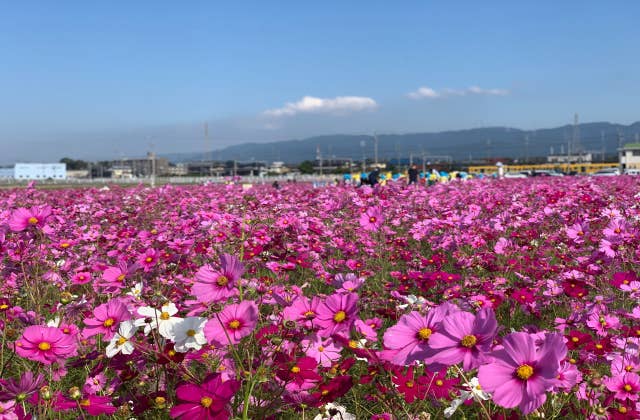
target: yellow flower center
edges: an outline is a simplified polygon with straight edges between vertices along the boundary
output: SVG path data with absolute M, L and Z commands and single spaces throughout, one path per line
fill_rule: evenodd
M 296 374 L 300 372 L 301 371 L 300 367 L 296 366 L 294 366 L 291 368 L 291 372 L 293 373 L 297 373 Z
M 186 333 L 186 334 L 188 337 L 192 337 L 196 335 L 196 331 L 192 329 L 189 329 Z
M 571 338 L 571 340 L 574 344 L 575 343 L 579 342 L 579 338 L 574 336 L 574 337 Z
M 346 318 L 347 317 L 345 312 L 343 311 L 338 311 L 338 312 L 334 314 L 333 320 L 338 323 L 343 322 Z
M 229 279 L 225 276 L 219 276 L 216 281 L 216 284 L 219 286 L 225 286 L 229 283 Z
M 61 247 L 66 249 L 67 248 L 71 245 L 67 242 L 65 242 L 61 244 Z
M 50 350 L 51 346 L 50 343 L 46 342 L 42 341 L 44 342 L 42 342 L 38 344 L 38 348 L 42 351 L 45 351 Z
M 317 348 L 318 352 L 322 352 L 324 351 L 324 347 L 322 346 L 320 346 Z
M 126 338 L 121 336 L 117 341 L 117 345 L 120 346 L 126 343 L 127 341 L 127 339 Z
M 430 328 L 424 327 L 425 328 L 421 328 L 418 332 L 418 335 L 421 340 L 428 340 L 431 335 L 432 335 L 432 331 Z
M 9 306 L 6 304 L 0 304 L 0 310 L 4 310 L 8 309 Z
M 633 370 L 633 366 L 631 365 L 627 365 L 626 367 L 625 365 L 625 369 L 627 372 L 631 372 Z
M 81 406 L 86 407 L 90 406 L 91 404 L 89 399 L 82 399 L 79 403 Z
M 476 336 L 472 335 L 465 335 L 461 341 L 462 346 L 467 348 L 471 348 L 475 346 L 477 342 L 477 340 Z
M 405 386 L 409 388 L 413 388 L 414 386 L 414 382 L 412 381 L 407 381 L 405 384 Z
M 37 218 L 32 216 L 32 217 L 29 218 L 28 221 L 29 224 L 34 225 L 38 223 L 38 219 Z
M 162 320 L 166 320 L 170 319 L 170 314 L 168 312 L 164 311 L 160 314 L 160 319 Z
M 145 262 L 150 263 L 154 260 L 153 259 L 152 257 L 146 257 L 145 260 Z
M 622 406 L 621 405 L 618 409 L 619 413 L 624 414 L 626 414 L 628 410 L 627 409 L 626 407 Z
M 629 392 L 633 389 L 631 385 L 627 384 L 626 383 L 623 387 L 625 391 Z
M 232 320 L 228 325 L 230 329 L 237 329 L 239 328 L 241 324 L 239 320 Z
M 156 396 L 158 397 L 155 397 L 154 401 L 156 405 L 156 406 L 163 407 L 164 407 L 165 403 L 166 403 L 166 399 L 165 398 L 161 396 Z
M 445 383 L 441 380 L 440 379 L 436 380 L 435 384 L 438 386 L 443 386 L 444 384 Z
M 201 398 L 200 403 L 203 407 L 208 408 L 212 405 L 213 401 L 213 399 L 209 397 L 206 396 Z
M 304 317 L 308 319 L 308 318 L 312 318 L 316 315 L 315 314 L 313 311 L 309 310 L 310 311 L 306 311 L 303 315 Z
M 124 280 L 126 276 L 124 275 L 126 274 L 121 274 L 115 279 L 119 282 L 125 281 Z
M 103 326 L 107 327 L 111 327 L 114 323 L 116 321 L 112 318 L 108 318 L 103 322 Z
M 522 364 L 524 365 L 519 366 L 516 371 L 516 374 L 520 379 L 525 380 L 529 379 L 533 374 L 534 370 L 531 366 L 527 364 Z
M 377 219 L 375 218 L 377 217 L 373 217 L 373 216 L 369 218 L 369 222 L 371 223 L 375 223 Z

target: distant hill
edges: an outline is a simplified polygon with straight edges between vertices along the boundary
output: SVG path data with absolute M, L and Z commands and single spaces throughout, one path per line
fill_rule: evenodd
M 573 132 L 573 125 L 565 125 L 560 127 L 527 131 L 508 127 L 491 127 L 431 133 L 396 134 L 378 134 L 378 155 L 380 160 L 399 157 L 407 158 L 411 152 L 415 157 L 419 157 L 423 152 L 427 155 L 447 155 L 458 161 L 491 157 L 521 158 L 548 155 L 552 147 L 554 153 L 567 152 L 567 143 Z M 364 152 L 367 158 L 373 159 L 373 137 L 365 135 L 346 135 L 336 134 L 303 139 L 264 143 L 245 143 L 213 151 L 210 155 L 217 160 L 248 160 L 283 161 L 289 163 L 295 163 L 315 159 L 317 147 L 320 147 L 323 158 L 327 160 L 331 156 L 361 160 Z M 633 141 L 637 133 L 640 133 L 640 121 L 629 125 L 614 124 L 605 122 L 579 124 L 579 130 L 582 148 L 587 151 L 597 152 L 599 156 L 603 148 L 606 154 L 615 154 L 618 146 L 618 132 L 623 136 L 625 142 Z M 164 154 L 170 161 L 179 162 L 202 159 L 203 154 Z

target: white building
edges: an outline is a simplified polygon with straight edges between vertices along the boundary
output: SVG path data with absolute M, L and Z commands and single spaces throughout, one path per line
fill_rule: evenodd
M 558 155 L 547 155 L 547 163 L 591 163 L 593 160 L 593 156 L 591 152 L 586 152 L 581 154 L 563 155 L 562 154 Z
M 640 169 L 640 143 L 630 143 L 623 146 L 619 151 L 619 162 L 623 170 L 630 169 Z
M 17 180 L 45 180 L 49 179 L 56 180 L 62 180 L 67 178 L 66 167 L 66 163 L 16 163 L 14 167 L 14 178 Z

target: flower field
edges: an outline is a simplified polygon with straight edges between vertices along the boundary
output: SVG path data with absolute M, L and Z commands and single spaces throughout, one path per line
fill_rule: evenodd
M 184 187 L 41 190 L 33 187 L 0 191 L 0 237 L 2 281 L 0 285 L 0 420 L 66 418 L 297 419 L 559 418 L 640 419 L 640 178 L 622 176 L 607 178 L 576 177 L 469 181 L 414 188 L 398 183 L 376 188 L 324 187 L 289 182 L 280 189 L 265 186 L 215 185 Z

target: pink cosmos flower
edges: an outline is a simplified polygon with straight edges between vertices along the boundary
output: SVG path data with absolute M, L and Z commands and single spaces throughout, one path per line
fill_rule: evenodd
M 326 298 L 325 301 L 318 306 L 315 324 L 319 329 L 318 334 L 322 337 L 328 337 L 336 333 L 343 331 L 348 330 L 354 322 L 357 316 L 357 309 L 358 295 L 353 292 L 348 294 L 334 294 Z
M 437 353 L 426 362 L 432 362 L 441 363 L 449 366 L 462 362 L 464 370 L 469 370 L 477 367 L 486 359 L 486 354 L 490 349 L 497 330 L 497 322 L 493 310 L 489 308 L 484 308 L 475 315 L 462 311 L 449 314 L 442 322 L 440 330 L 430 337 L 429 344 Z
M 49 365 L 55 362 L 63 361 L 67 358 L 76 354 L 77 347 L 75 338 L 69 335 L 65 334 L 56 327 L 40 326 L 34 325 L 26 328 L 23 333 L 22 337 L 15 342 L 15 350 L 18 355 L 22 357 Z
M 112 405 L 111 401 L 111 397 L 107 396 L 91 395 L 86 395 L 77 400 L 69 399 L 60 397 L 55 403 L 54 408 L 58 410 L 77 410 L 79 404 L 81 409 L 91 416 L 98 416 L 104 414 L 110 415 L 116 412 L 117 408 Z
M 208 321 L 204 328 L 204 332 L 205 336 L 211 343 L 222 346 L 239 343 L 242 338 L 248 336 L 253 330 L 257 324 L 259 312 L 256 304 L 252 301 L 243 301 L 238 304 L 227 305 L 220 313 L 214 314 L 213 318 Z
M 442 321 L 449 312 L 447 306 L 440 306 L 431 310 L 425 315 L 415 311 L 409 313 L 402 316 L 397 324 L 387 329 L 383 338 L 385 347 L 393 351 L 389 360 L 394 364 L 402 366 L 411 364 L 416 361 L 421 361 L 435 354 L 434 350 L 430 347 L 430 339 L 433 333 L 440 331 Z
M 519 332 L 510 334 L 503 339 L 503 348 L 492 352 L 492 363 L 480 366 L 478 376 L 480 384 L 484 390 L 493 394 L 493 400 L 497 405 L 507 408 L 519 407 L 523 414 L 529 414 L 543 404 L 546 400 L 546 391 L 550 389 L 555 385 L 560 367 L 560 360 L 566 355 L 567 349 L 563 342 L 563 337 L 558 334 L 547 334 L 541 346 L 536 349 L 536 336 L 526 333 Z
M 15 410 L 16 408 L 16 401 L 0 402 L 0 420 L 17 420 L 21 418 L 18 415 Z
M 301 341 L 300 345 L 305 352 L 307 356 L 314 358 L 322 367 L 331 367 L 333 363 L 340 359 L 341 355 L 342 346 L 336 344 L 333 340 L 329 339 L 324 340 L 316 335 L 314 335 L 306 339 Z
M 289 306 L 285 307 L 282 313 L 283 315 L 283 320 L 288 321 L 293 321 L 304 327 L 309 329 L 313 327 L 313 321 L 317 314 L 317 307 L 321 304 L 321 299 L 316 296 L 310 299 L 301 295 L 296 298 Z
M 155 249 L 150 248 L 140 255 L 137 260 L 138 264 L 143 268 L 144 272 L 150 272 L 157 263 L 159 258 L 159 254 Z
M 359 220 L 361 226 L 364 230 L 371 231 L 378 231 L 384 222 L 384 218 L 380 207 L 370 207 L 362 214 Z
M 121 289 L 126 287 L 125 281 L 136 269 L 138 265 L 128 266 L 125 261 L 120 261 L 117 266 L 111 266 L 106 268 L 103 273 L 101 279 L 100 286 L 105 287 L 116 289 Z
M 17 208 L 11 215 L 9 222 L 9 226 L 12 231 L 17 232 L 22 231 L 32 226 L 42 228 L 44 225 L 47 219 L 52 213 L 52 208 L 49 206 L 43 206 L 39 207 L 33 207 L 28 209 L 24 208 Z
M 627 399 L 633 401 L 637 401 L 640 390 L 640 376 L 631 372 L 627 372 L 622 375 L 618 375 L 604 380 L 605 385 L 610 391 L 615 393 L 615 398 L 623 401 Z
M 198 301 L 206 303 L 223 301 L 237 294 L 236 284 L 241 278 L 244 272 L 244 265 L 238 258 L 229 254 L 223 254 L 221 258 L 220 270 L 214 270 L 209 266 L 204 266 L 200 268 L 196 274 L 196 281 L 192 287 L 191 293 L 196 297 Z
M 133 317 L 124 303 L 118 299 L 113 299 L 106 303 L 98 306 L 93 311 L 93 318 L 85 318 L 84 322 L 86 326 L 83 331 L 84 337 L 90 337 L 102 333 L 104 340 L 110 340 L 117 331 L 121 321 L 129 320 Z
M 227 420 L 230 416 L 229 403 L 234 395 L 240 387 L 240 383 L 233 379 L 228 380 L 223 382 L 221 376 L 217 374 L 207 379 L 202 385 L 187 383 L 179 386 L 176 390 L 176 395 L 180 403 L 173 407 L 170 412 L 171 418 L 179 418 L 185 420 L 195 419 L 218 420 Z

